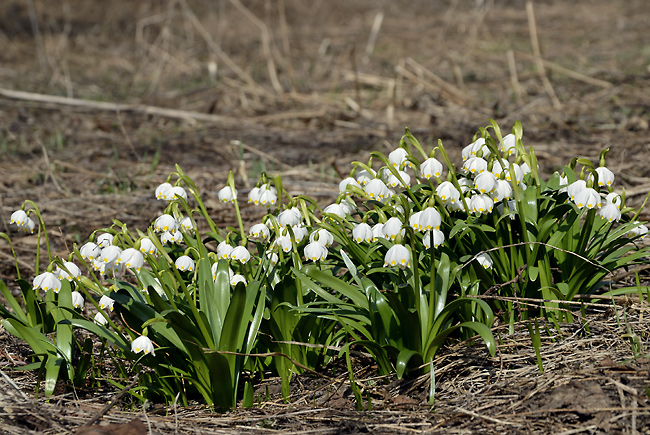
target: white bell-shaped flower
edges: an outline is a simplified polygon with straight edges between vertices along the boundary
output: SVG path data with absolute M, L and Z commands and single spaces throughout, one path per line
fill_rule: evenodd
M 607 220 L 608 222 L 619 221 L 621 217 L 621 212 L 619 208 L 615 203 L 608 202 L 602 207 L 601 207 L 598 213 L 602 218 Z
M 426 249 L 430 249 L 433 237 L 433 246 L 437 249 L 443 242 L 444 244 L 445 237 L 443 232 L 439 230 L 433 229 L 435 230 L 428 231 L 424 234 L 423 239 L 423 243 Z
M 474 213 L 478 214 L 487 213 L 491 213 L 493 209 L 494 204 L 494 200 L 490 196 L 486 194 L 478 194 L 471 197 L 469 205 Z
M 334 243 L 334 239 L 332 234 L 327 229 L 321 228 L 309 234 L 309 239 L 310 243 L 317 241 L 326 247 L 330 247 Z
M 186 191 L 183 187 L 179 186 L 175 186 L 172 188 L 173 194 L 173 199 L 181 199 L 181 198 L 187 201 L 188 196 Z
M 97 239 L 97 245 L 101 248 L 105 248 L 112 245 L 113 243 L 114 236 L 112 234 L 108 233 L 103 233 L 99 235 L 98 235 L 96 241 Z
M 410 175 L 403 171 L 398 171 L 399 176 L 400 176 L 404 183 L 404 185 L 400 179 L 392 173 L 389 172 L 386 181 L 386 185 L 393 188 L 400 187 L 407 188 L 410 184 L 411 180 Z
M 114 300 L 111 298 L 105 295 L 103 295 L 100 299 L 98 303 L 99 307 L 103 310 L 107 309 L 112 312 L 114 308 Z
M 356 188 L 362 189 L 361 185 L 359 184 L 357 180 L 352 177 L 348 177 L 344 179 L 339 183 L 339 193 L 349 195 L 353 194 L 346 188 L 349 186 L 358 187 Z
M 238 193 L 236 189 L 232 189 L 230 186 L 226 186 L 224 187 L 218 191 L 218 200 L 222 202 L 229 202 L 234 203 Z
M 420 166 L 420 176 L 426 179 L 436 178 L 440 178 L 443 170 L 443 164 L 436 159 L 432 157 L 424 161 Z
M 122 251 L 118 246 L 111 245 L 102 249 L 101 256 L 100 254 L 99 260 L 104 263 L 119 264 L 118 259 Z
M 299 243 L 307 237 L 309 233 L 307 228 L 301 225 L 297 225 L 291 227 L 296 243 Z M 287 231 L 287 235 L 289 235 L 288 233 Z
M 190 257 L 186 255 L 182 255 L 176 259 L 175 264 L 176 268 L 181 271 L 193 271 L 195 267 L 195 263 L 193 259 Z
M 487 170 L 487 162 L 484 158 L 480 157 L 471 157 L 466 161 L 465 161 L 461 169 L 463 173 L 468 174 L 478 174 Z
M 384 267 L 393 267 L 397 266 L 403 269 L 410 266 L 410 253 L 408 249 L 403 245 L 399 244 L 395 244 L 388 250 L 385 256 L 384 261 Z
M 573 200 L 577 207 L 581 209 L 587 207 L 588 209 L 601 208 L 601 198 L 599 193 L 595 189 L 591 188 L 585 188 L 578 192 Z
M 150 339 L 146 336 L 141 336 L 132 341 L 131 348 L 132 352 L 137 353 L 144 352 L 145 355 L 150 353 L 155 357 L 154 346 Z
M 280 212 L 277 218 L 279 226 L 293 226 L 297 225 L 302 222 L 302 215 L 299 208 L 295 207 L 291 207 Z
M 155 256 L 157 253 L 157 249 L 153 242 L 149 239 L 150 238 L 144 237 L 140 240 L 140 251 L 144 254 L 149 254 Z
M 230 285 L 236 288 L 237 284 L 242 283 L 246 286 L 247 282 L 244 276 L 240 274 L 235 274 L 230 277 Z
M 103 312 L 99 311 L 99 313 L 98 311 L 94 317 L 94 319 L 95 323 L 100 324 L 98 325 L 105 326 L 108 322 L 108 320 Z
M 391 217 L 383 224 L 382 230 L 384 238 L 394 241 L 398 235 L 403 235 L 404 231 L 402 228 L 402 222 L 399 218 L 395 217 Z
M 259 205 L 270 207 L 276 204 L 278 197 L 277 199 L 277 194 L 274 189 L 267 189 L 262 191 L 259 197 Z
M 186 216 L 179 221 L 179 229 L 182 229 L 186 231 L 191 231 L 196 229 L 196 228 L 192 220 L 189 216 Z
M 373 233 L 372 229 L 369 224 L 363 222 L 355 226 L 352 231 L 352 236 L 354 240 L 358 243 L 365 242 L 369 243 L 373 241 Z
M 323 214 L 333 214 L 342 218 L 345 218 L 346 214 L 346 210 L 342 205 L 338 203 L 334 203 L 329 205 L 323 209 Z
M 586 181 L 584 180 L 579 179 L 572 183 L 567 186 L 567 193 L 572 201 L 574 201 L 578 193 L 583 190 L 587 188 L 586 183 Z
M 503 180 L 499 179 L 497 182 L 496 188 L 491 195 L 495 202 L 497 202 L 512 199 L 514 192 L 511 183 L 504 179 Z
M 598 176 L 598 187 L 607 187 L 611 186 L 614 182 L 615 177 L 613 172 L 609 169 L 605 167 L 599 167 L 595 169 Z
M 398 148 L 388 154 L 388 160 L 395 168 L 400 168 L 403 163 L 407 162 L 408 152 L 403 148 Z
M 415 231 L 419 231 L 421 230 L 420 223 L 420 216 L 422 215 L 422 211 L 418 211 L 414 213 L 409 217 L 409 226 L 411 226 Z
M 638 237 L 641 239 L 645 238 L 648 232 L 648 227 L 645 225 L 637 221 L 635 221 L 636 226 L 631 228 L 628 232 L 627 235 L 629 237 Z
M 478 174 L 474 179 L 474 185 L 477 190 L 482 194 L 491 194 L 496 189 L 497 185 L 497 180 L 493 173 L 485 171 Z
M 173 244 L 171 243 L 180 244 L 183 240 L 183 236 L 181 232 L 177 229 L 176 229 L 172 231 L 164 231 L 161 235 L 161 243 L 164 244 Z
M 446 204 L 451 204 L 456 202 L 460 200 L 460 193 L 456 187 L 449 181 L 445 181 L 436 186 L 436 195 Z
M 383 229 L 384 224 L 380 222 L 372 226 L 373 240 L 373 242 L 377 241 L 380 238 L 384 238 L 384 234 Z
M 230 259 L 231 254 L 234 249 L 234 247 L 230 245 L 224 240 L 225 241 L 220 242 L 217 247 L 217 255 L 218 259 Z
M 493 261 L 491 257 L 488 253 L 480 253 L 476 258 L 476 259 L 481 266 L 486 269 L 491 269 L 493 266 Z
M 428 207 L 423 210 L 419 217 L 419 231 L 426 231 L 434 229 L 439 230 L 441 223 L 441 216 L 439 212 L 436 208 L 432 207 Z
M 470 154 L 470 158 L 473 157 L 478 156 L 486 158 L 490 155 L 490 151 L 486 143 L 485 138 L 479 137 L 475 142 L 471 144 Z
M 271 266 L 275 266 L 278 262 L 279 261 L 279 257 L 278 254 L 272 251 L 268 251 L 266 255 L 270 262 Z
M 259 200 L 261 193 L 262 193 L 260 188 L 258 187 L 254 187 L 249 191 L 248 198 L 248 203 L 254 204 L 255 205 L 259 205 Z
M 505 175 L 505 179 L 508 181 L 512 182 L 516 182 L 518 185 L 523 179 L 524 174 L 521 167 L 517 164 L 515 163 L 511 163 L 514 176 L 510 173 L 510 166 L 506 167 L 508 168 L 503 168 L 503 172 Z
M 249 235 L 251 239 L 263 242 L 269 239 L 270 233 L 269 229 L 266 225 L 262 223 L 258 223 L 251 226 L 249 230 Z
M 157 232 L 170 232 L 178 229 L 179 224 L 173 216 L 168 214 L 163 214 L 157 218 L 154 222 L 154 230 Z
M 239 261 L 243 264 L 247 263 L 250 259 L 251 257 L 250 253 L 246 247 L 242 246 L 238 246 L 234 248 L 230 254 L 230 258 L 233 260 Z
M 610 192 L 610 193 L 606 195 L 605 199 L 606 203 L 611 203 L 615 205 L 620 209 L 622 208 L 622 199 L 621 195 L 615 192 Z
M 376 178 L 369 181 L 364 187 L 364 192 L 370 199 L 381 200 L 389 197 L 390 193 L 388 188 L 382 180 Z
M 293 246 L 291 238 L 288 236 L 280 236 L 275 239 L 273 245 L 278 247 L 281 249 L 286 253 L 290 252 L 292 250 Z
M 16 224 L 19 228 L 24 227 L 27 223 L 28 217 L 25 211 L 21 209 L 14 212 L 12 214 L 10 218 L 10 224 Z
M 322 244 L 318 241 L 314 241 L 306 245 L 304 249 L 304 253 L 305 259 L 313 261 L 323 260 L 327 257 L 328 253 L 328 249 Z
M 164 182 L 158 186 L 155 190 L 155 197 L 160 200 L 170 200 L 174 199 L 174 194 L 173 187 L 169 182 Z
M 503 168 L 501 164 L 498 160 L 494 160 L 496 161 L 492 162 L 492 167 L 491 171 L 494 176 L 498 180 L 503 172 Z
M 57 265 L 55 272 L 60 280 L 67 279 L 68 281 L 72 281 L 80 276 L 81 276 L 81 270 L 76 264 L 72 262 L 67 261 L 63 263 L 63 269 Z
M 35 277 L 33 281 L 33 290 L 41 289 L 47 292 L 48 290 L 52 289 L 56 293 L 60 292 L 61 286 L 61 281 L 55 273 L 49 272 L 43 272 Z
M 134 271 L 139 272 L 144 264 L 144 257 L 142 252 L 134 248 L 127 248 L 121 252 L 117 260 L 117 264 L 123 265 L 125 268 L 136 270 Z
M 71 294 L 72 304 L 75 309 L 83 308 L 85 303 L 85 300 L 83 296 L 77 291 L 73 291 Z
M 364 169 L 360 170 L 362 171 L 357 172 L 355 177 L 357 181 L 361 186 L 365 186 L 365 185 L 376 177 L 376 173 L 374 171 L 370 172 Z
M 515 153 L 516 139 L 515 135 L 511 133 L 503 137 L 503 142 L 499 144 L 499 149 L 505 157 L 507 157 Z

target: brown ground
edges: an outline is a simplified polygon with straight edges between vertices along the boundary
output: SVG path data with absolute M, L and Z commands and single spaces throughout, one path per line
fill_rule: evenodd
M 351 160 L 367 160 L 369 150 L 391 151 L 407 125 L 427 145 L 441 139 L 454 156 L 491 117 L 507 130 L 517 118 L 523 123 L 525 144 L 534 146 L 544 170 L 551 171 L 578 154 L 595 159 L 602 148 L 610 148 L 608 163 L 633 204 L 640 205 L 649 189 L 650 49 L 647 24 L 650 6 L 646 0 L 537 1 L 534 5 L 535 27 L 531 25 L 524 0 L 388 1 L 246 1 L 228 0 L 86 1 L 5 0 L 0 7 L 0 231 L 12 235 L 24 277 L 32 276 L 36 236 L 21 236 L 8 226 L 9 215 L 27 199 L 35 200 L 42 211 L 56 252 L 62 255 L 114 218 L 143 229 L 162 211 L 151 192 L 178 165 L 197 182 L 220 226 L 233 225 L 232 213 L 216 201 L 216 190 L 223 186 L 228 170 L 234 170 L 242 190 L 254 183 L 261 169 L 280 174 L 292 192 L 313 195 L 325 204 L 334 198 L 337 181 L 351 169 Z M 199 408 L 177 410 L 137 409 L 131 414 L 114 407 L 101 421 L 118 423 L 140 418 L 148 429 L 158 432 L 231 433 L 237 431 L 300 433 L 413 433 L 649 433 L 648 366 L 646 349 L 648 304 L 633 301 L 614 312 L 592 309 L 589 334 L 577 325 L 564 325 L 561 339 L 554 329 L 541 350 L 546 370 L 540 374 L 525 332 L 505 337 L 496 358 L 488 358 L 480 347 L 451 346 L 436 361 L 438 380 L 436 409 L 422 405 L 428 387 L 420 380 L 404 384 L 375 378 L 367 360 L 356 361 L 373 410 L 357 413 L 341 370 L 338 384 L 323 391 L 324 380 L 302 375 L 295 383 L 290 403 L 274 400 L 258 408 L 215 416 Z M 1 433 L 65 433 L 90 420 L 114 393 L 76 402 L 67 396 L 48 402 L 32 399 L 33 379 L 12 376 L 0 381 L 4 395 Z M 26 352 L 5 333 L 0 333 L 0 362 L 5 368 Z M 11 284 L 16 272 L 5 241 L 0 241 L 0 278 Z M 543 78 L 533 56 L 530 30 L 535 28 L 545 64 Z M 628 338 L 623 313 L 641 345 L 635 349 Z M 246 207 L 244 217 L 253 222 L 260 212 Z M 373 25 L 384 15 L 373 43 Z M 209 74 L 210 62 L 217 67 L 216 77 Z M 29 395 L 21 397 L 12 382 Z

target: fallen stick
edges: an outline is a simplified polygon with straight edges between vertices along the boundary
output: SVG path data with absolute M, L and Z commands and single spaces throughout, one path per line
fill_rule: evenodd
M 422 65 L 417 62 L 412 58 L 407 58 L 405 62 L 415 70 L 425 75 L 446 93 L 450 96 L 455 98 L 459 104 L 463 104 L 466 100 L 473 100 L 473 97 L 454 86 L 449 83 Z
M 95 101 L 73 98 L 19 91 L 0 88 L 0 97 L 16 100 L 28 101 L 41 103 L 62 105 L 102 111 L 139 113 L 177 119 L 210 122 L 229 126 L 240 125 L 246 123 L 240 119 L 191 111 L 180 110 L 140 104 L 129 104 Z
M 593 85 L 605 88 L 610 88 L 614 86 L 614 84 L 610 82 L 590 77 L 584 74 L 571 70 L 553 62 L 543 59 L 541 59 L 542 64 L 549 69 L 565 75 L 576 80 L 584 82 Z M 538 61 L 536 57 L 527 53 L 517 51 L 516 54 L 529 60 Z

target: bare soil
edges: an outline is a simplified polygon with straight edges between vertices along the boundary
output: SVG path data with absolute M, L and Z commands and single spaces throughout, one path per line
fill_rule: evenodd
M 41 208 L 56 254 L 67 255 L 74 243 L 82 243 L 94 231 L 118 219 L 135 228 L 146 228 L 162 209 L 151 193 L 178 165 L 195 180 L 219 226 L 234 225 L 233 213 L 217 201 L 216 194 L 231 169 L 243 191 L 255 184 L 261 170 L 280 174 L 292 193 L 306 193 L 326 204 L 335 198 L 338 180 L 349 172 L 352 160 L 367 160 L 370 150 L 392 151 L 407 126 L 427 146 L 441 139 L 456 161 L 478 128 L 493 118 L 507 131 L 517 119 L 523 123 L 525 144 L 535 148 L 543 171 L 550 173 L 578 155 L 596 160 L 601 150 L 609 147 L 608 166 L 617 174 L 616 187 L 626 189 L 628 203 L 639 206 L 649 191 L 650 50 L 647 25 L 650 5 L 646 0 L 535 1 L 529 10 L 523 0 L 264 1 L 208 0 L 129 1 L 69 0 L 63 2 L 6 0 L 0 7 L 0 231 L 11 235 L 23 277 L 33 276 L 37 235 L 21 235 L 8 225 L 10 214 L 29 198 Z M 562 325 L 561 332 L 551 327 L 542 347 L 542 373 L 524 327 L 511 336 L 498 329 L 502 341 L 495 359 L 470 343 L 452 344 L 436 358 L 436 406 L 427 406 L 428 379 L 376 378 L 371 361 L 359 356 L 355 363 L 364 393 L 364 411 L 357 411 L 345 372 L 334 365 L 326 378 L 304 374 L 296 377 L 289 402 L 282 401 L 269 379 L 270 399 L 257 407 L 216 414 L 200 407 L 169 409 L 153 405 L 130 408 L 120 400 L 105 413 L 101 409 L 117 392 L 99 391 L 78 397 L 68 394 L 46 401 L 36 395 L 34 376 L 9 370 L 29 355 L 25 346 L 0 330 L 1 404 L 2 433 L 230 433 L 247 432 L 312 433 L 650 433 L 647 301 L 617 300 L 617 310 L 592 305 L 587 323 Z M 17 274 L 7 243 L 0 239 L 0 278 L 12 286 Z M 248 223 L 260 218 L 260 211 L 245 206 L 243 212 Z M 97 416 L 104 426 L 80 427 Z

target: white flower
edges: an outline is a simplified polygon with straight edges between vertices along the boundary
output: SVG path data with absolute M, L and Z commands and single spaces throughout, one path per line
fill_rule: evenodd
M 57 275 L 51 272 L 43 272 L 34 278 L 33 283 L 33 289 L 36 290 L 40 288 L 45 291 L 52 289 L 56 293 L 60 292 L 61 286 L 61 280 L 57 276 Z
M 407 161 L 408 152 L 403 148 L 398 148 L 388 154 L 388 160 L 394 167 L 398 168 Z
M 349 186 L 353 186 L 358 188 L 361 189 L 361 187 L 359 183 L 352 177 L 348 177 L 344 179 L 339 183 L 339 193 L 344 193 L 348 195 L 352 194 L 351 193 L 347 188 Z
M 473 187 L 473 181 L 468 178 L 462 177 L 457 179 L 460 189 L 460 191 L 464 194 L 470 191 Z
M 599 212 L 598 212 L 601 217 L 605 219 L 609 222 L 615 221 L 619 221 L 621 217 L 621 212 L 619 208 L 616 204 L 611 202 L 607 202 L 604 206 L 600 208 Z
M 460 193 L 453 184 L 449 181 L 444 181 L 438 185 L 436 189 L 436 193 L 445 204 L 450 204 L 456 202 L 460 200 Z
M 111 263 L 119 264 L 118 259 L 122 251 L 118 246 L 111 245 L 106 247 L 102 249 L 101 254 L 99 258 L 100 261 L 106 264 Z
M 74 278 L 78 278 L 81 274 L 81 270 L 79 268 L 75 263 L 67 261 L 63 263 L 65 270 L 57 265 L 55 273 L 56 273 L 60 280 L 66 279 L 69 281 L 73 281 Z
M 81 247 L 79 251 L 83 259 L 86 260 L 93 261 L 101 255 L 101 250 L 99 246 L 92 242 L 88 242 Z
M 496 178 L 492 172 L 485 171 L 478 174 L 474 179 L 474 185 L 477 190 L 482 194 L 491 194 L 497 187 L 497 182 Z
M 293 207 L 289 209 L 286 209 L 279 213 L 277 219 L 280 226 L 291 226 L 298 225 L 302 220 L 302 215 L 300 211 L 297 207 Z
M 277 201 L 277 194 L 274 189 L 270 190 L 271 189 L 266 189 L 262 191 L 261 192 L 259 198 L 259 205 L 264 205 L 262 206 L 270 207 L 271 205 L 275 205 Z
M 574 201 L 578 193 L 583 190 L 586 189 L 586 181 L 584 180 L 579 179 L 572 183 L 567 186 L 567 193 L 572 201 Z
M 297 225 L 291 227 L 296 243 L 299 243 L 308 236 L 308 229 L 305 227 L 301 225 Z
M 170 232 L 176 230 L 178 227 L 178 223 L 174 217 L 168 214 L 163 214 L 157 218 L 154 222 L 154 230 L 157 232 Z
M 108 233 L 101 233 L 97 238 L 97 245 L 101 248 L 105 248 L 112 245 L 113 243 L 114 236 L 112 234 Z
M 498 179 L 496 188 L 491 195 L 495 202 L 512 199 L 513 195 L 513 189 L 511 184 L 506 180 Z
M 489 254 L 487 253 L 480 253 L 476 258 L 480 265 L 486 269 L 491 269 L 493 266 L 493 261 Z
M 387 252 L 385 256 L 384 263 L 384 267 L 392 267 L 397 266 L 403 269 L 410 266 L 410 255 L 409 251 L 405 246 L 398 244 L 391 246 Z
M 484 194 L 478 194 L 471 197 L 470 202 L 470 206 L 473 212 L 478 214 L 487 213 L 491 213 L 493 209 L 494 204 L 494 200 L 488 195 Z
M 30 233 L 31 235 L 34 231 L 35 227 L 35 222 L 29 217 L 27 217 L 27 219 L 24 225 L 20 226 L 18 226 L 18 229 L 26 233 Z
M 266 254 L 269 260 L 271 265 L 274 266 L 276 265 L 279 259 L 278 255 L 274 252 L 270 251 Z
M 505 179 L 508 181 L 513 182 L 513 177 L 515 181 L 518 184 L 522 181 L 524 174 L 521 167 L 517 164 L 515 163 L 511 163 L 514 174 L 514 178 L 510 172 L 510 166 L 506 168 L 502 169 L 505 175 Z
M 85 301 L 84 297 L 77 291 L 73 291 L 71 294 L 72 302 L 72 304 L 75 309 L 79 308 L 83 308 Z
M 226 186 L 219 190 L 218 195 L 218 200 L 222 202 L 229 202 L 234 203 L 238 193 L 236 189 L 232 189 L 230 186 Z
M 10 220 L 10 224 L 15 224 L 17 225 L 19 229 L 23 229 L 27 224 L 29 218 L 24 210 L 21 209 L 16 211 L 11 215 Z
M 290 251 L 291 251 L 292 247 L 293 247 L 291 239 L 289 236 L 280 236 L 275 239 L 273 243 L 273 246 L 277 246 L 281 249 L 286 253 Z
M 153 242 L 149 238 L 145 237 L 143 237 L 140 241 L 140 251 L 144 254 L 156 255 L 157 253 L 157 249 Z
M 485 138 L 479 137 L 475 142 L 471 144 L 470 155 L 471 157 L 478 156 L 485 158 L 490 155 L 490 151 L 486 144 Z
M 433 244 L 434 248 L 437 248 L 444 242 L 445 238 L 444 234 L 442 231 L 434 229 L 435 230 L 428 231 L 424 234 L 423 239 L 423 243 L 426 249 L 430 249 L 431 245 L 431 239 L 433 234 Z
M 218 244 L 217 249 L 217 255 L 218 259 L 230 259 L 230 256 L 234 248 L 234 247 L 230 245 L 225 241 L 225 240 Z
M 113 311 L 114 301 L 113 299 L 105 295 L 103 295 L 100 299 L 98 304 L 100 308 L 104 310 L 107 309 L 112 312 Z
M 530 168 L 526 162 L 523 162 L 521 165 L 522 174 L 525 175 L 532 172 Z M 539 165 L 537 165 L 537 170 L 539 170 Z
M 375 178 L 376 174 L 374 171 L 370 172 L 364 169 L 363 169 L 356 174 L 356 179 L 358 183 L 362 186 L 364 186 L 373 179 Z
M 410 177 L 406 172 L 402 171 L 398 171 L 399 176 L 400 176 L 404 183 L 404 185 L 394 174 L 390 172 L 387 177 L 386 182 L 387 185 L 394 188 L 399 186 L 405 188 L 409 186 L 411 181 Z
M 345 214 L 345 215 L 349 215 L 353 213 L 354 212 L 356 207 L 354 202 L 348 198 L 343 198 L 339 204 Z
M 263 223 L 259 223 L 251 226 L 249 230 L 249 235 L 251 239 L 261 241 L 265 241 L 269 238 L 270 234 L 269 228 Z
M 141 336 L 133 340 L 131 347 L 132 352 L 137 354 L 141 352 L 148 354 L 150 353 L 155 356 L 154 348 L 153 344 L 150 339 L 146 336 Z
M 374 242 L 378 240 L 380 238 L 384 238 L 383 228 L 384 224 L 380 222 L 379 222 L 372 227 L 373 238 L 372 241 Z
M 617 193 L 616 192 L 612 192 L 608 194 L 607 193 L 605 200 L 607 203 L 611 203 L 615 205 L 620 209 L 622 205 L 622 200 L 621 196 Z
M 398 235 L 403 235 L 404 231 L 402 228 L 402 222 L 399 218 L 395 217 L 390 217 L 384 224 L 382 230 L 383 234 L 385 238 L 394 241 Z
M 181 198 L 187 201 L 187 194 L 184 188 L 180 186 L 174 186 L 172 189 L 173 195 L 173 199 L 179 199 Z
M 175 264 L 176 268 L 181 271 L 193 271 L 195 267 L 195 263 L 193 259 L 190 257 L 186 255 L 182 255 L 176 259 Z
M 581 209 L 585 207 L 589 209 L 597 208 L 601 208 L 601 198 L 599 193 L 595 189 L 591 188 L 585 188 L 578 192 L 575 197 L 574 202 L 577 206 L 577 207 Z
M 179 225 L 179 229 L 183 229 L 187 231 L 194 230 L 195 228 L 194 224 L 189 216 L 187 216 L 180 220 Z
M 304 255 L 307 260 L 315 261 L 319 260 L 323 260 L 328 256 L 328 251 L 326 247 L 318 241 L 314 241 L 306 245 L 304 249 Z
M 598 176 L 598 187 L 608 187 L 612 185 L 615 177 L 613 172 L 609 169 L 605 167 L 599 167 L 595 169 Z M 594 177 L 589 177 L 592 178 Z
M 390 196 L 389 189 L 382 180 L 376 178 L 369 181 L 364 187 L 364 191 L 367 196 L 372 199 L 380 200 L 386 198 Z
M 439 230 L 441 223 L 441 216 L 437 209 L 433 207 L 426 207 L 419 216 L 418 223 L 418 231 L 427 231 L 433 229 Z
M 437 178 L 441 176 L 443 169 L 442 163 L 437 160 L 438 159 L 433 158 L 429 158 L 423 162 L 420 166 L 420 176 L 426 179 Z
M 134 248 L 127 248 L 121 252 L 117 260 L 117 264 L 121 264 L 130 269 L 134 269 L 135 271 L 139 272 L 144 264 L 144 257 L 141 251 Z
M 644 225 L 637 221 L 633 223 L 638 225 L 634 227 L 628 231 L 627 236 L 630 237 L 640 237 L 641 239 L 645 238 L 647 233 L 648 233 L 648 229 L 646 225 Z
M 174 243 L 178 244 L 182 242 L 183 240 L 183 236 L 181 232 L 176 229 L 172 231 L 164 231 L 161 236 L 161 243 L 163 244 Z
M 242 246 L 238 246 L 234 248 L 230 254 L 230 258 L 234 260 L 238 261 L 244 264 L 249 261 L 251 257 L 250 253 L 246 247 Z
M 242 283 L 247 286 L 247 282 L 244 276 L 240 274 L 233 274 L 230 278 L 230 282 L 231 286 L 236 287 L 238 283 Z
M 463 165 L 461 171 L 466 174 L 470 173 L 473 174 L 478 174 L 482 172 L 487 170 L 487 162 L 484 158 L 480 157 L 470 157 Z
M 417 211 L 419 212 L 412 213 L 410 217 L 409 218 L 409 226 L 410 226 L 416 231 L 420 231 L 420 216 L 422 215 L 422 211 Z
M 329 205 L 323 209 L 323 214 L 332 214 L 340 217 L 345 218 L 346 214 L 346 210 L 341 204 L 335 203 Z
M 509 134 L 503 137 L 503 142 L 499 144 L 499 149 L 506 157 L 511 155 L 515 153 L 516 139 L 514 134 Z
M 174 197 L 173 187 L 170 183 L 166 182 L 161 184 L 155 189 L 155 197 L 160 200 L 172 200 Z
M 248 202 L 257 205 L 259 205 L 259 200 L 261 193 L 261 189 L 258 187 L 254 187 L 249 191 L 248 198 Z
M 94 321 L 98 324 L 103 326 L 107 324 L 108 322 L 108 320 L 103 312 L 100 311 L 96 313 L 96 314 L 94 317 Z
M 364 241 L 368 243 L 372 242 L 373 238 L 373 233 L 372 228 L 368 224 L 364 222 L 357 225 L 353 228 L 352 232 L 352 236 L 354 240 L 358 243 Z
M 334 241 L 333 235 L 326 229 L 322 228 L 315 231 L 310 234 L 309 239 L 310 243 L 317 241 L 326 247 L 330 247 Z

